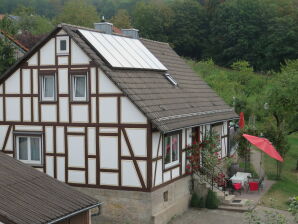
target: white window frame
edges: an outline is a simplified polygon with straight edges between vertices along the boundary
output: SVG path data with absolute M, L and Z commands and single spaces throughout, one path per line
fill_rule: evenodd
M 72 74 L 71 77 L 72 94 L 72 101 L 77 102 L 82 102 L 87 101 L 88 97 L 88 87 L 87 80 L 88 82 L 88 77 L 87 73 L 85 74 Z M 75 77 L 84 77 L 85 79 L 85 96 L 83 97 L 76 97 L 75 94 L 76 91 L 75 87 L 76 89 L 75 81 Z
M 180 134 L 178 133 L 174 133 L 176 134 L 172 134 L 166 135 L 164 137 L 164 142 L 163 146 L 164 152 L 163 158 L 164 162 L 164 168 L 167 169 L 174 166 L 179 164 L 180 162 L 180 152 L 181 148 L 180 147 Z M 178 152 L 177 159 L 176 161 L 172 161 L 172 138 L 173 136 L 177 135 L 178 139 Z M 170 137 L 170 161 L 172 162 L 170 162 L 166 164 L 165 165 L 166 148 L 166 144 L 165 146 L 166 142 L 165 139 L 166 137 Z
M 15 136 L 16 146 L 16 152 L 17 158 L 18 160 L 23 162 L 27 164 L 36 165 L 42 165 L 43 158 L 42 147 L 42 136 L 40 135 L 29 135 L 23 134 L 25 135 L 19 135 Z M 40 159 L 39 161 L 33 160 L 31 160 L 31 138 L 39 138 L 39 147 Z M 28 151 L 27 149 L 28 156 L 28 160 L 21 160 L 19 157 L 19 138 L 27 138 L 27 143 Z
M 57 54 L 62 55 L 69 54 L 69 37 L 67 36 L 57 36 L 56 39 L 56 48 Z M 63 50 L 60 49 L 61 45 L 61 41 L 66 41 L 66 48 L 67 49 Z
M 56 75 L 54 72 L 53 74 L 49 73 L 50 74 L 42 74 L 41 77 L 40 85 L 41 93 L 41 101 L 52 102 L 50 101 L 55 101 L 56 99 L 56 91 L 57 93 L 56 86 Z M 44 96 L 45 86 L 44 87 L 45 83 L 45 79 L 43 79 L 47 76 L 53 76 L 54 82 L 54 88 L 53 97 L 48 97 Z

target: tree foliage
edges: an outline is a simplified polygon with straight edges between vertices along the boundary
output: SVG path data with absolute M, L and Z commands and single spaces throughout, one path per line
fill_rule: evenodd
M 97 12 L 95 7 L 87 1 L 81 0 L 70 0 L 65 3 L 65 4 L 63 9 L 60 14 L 59 13 L 55 19 L 55 24 L 61 23 L 65 23 L 78 25 L 88 27 L 93 27 L 93 23 L 98 22 L 99 22 L 99 16 Z
M 16 60 L 14 54 L 14 49 L 9 41 L 3 38 L 0 38 L 0 78 L 3 73 L 4 72 L 12 65 L 13 65 Z
M 119 28 L 130 28 L 132 27 L 131 23 L 131 19 L 129 14 L 127 10 L 123 9 L 119 9 L 116 14 L 116 15 L 112 17 L 111 21 L 113 24 L 114 25 Z

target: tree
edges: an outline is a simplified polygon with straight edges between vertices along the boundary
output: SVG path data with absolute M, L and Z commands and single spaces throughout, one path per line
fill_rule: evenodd
M 160 3 L 156 2 L 144 3 L 146 2 L 139 2 L 136 6 L 133 12 L 133 26 L 140 30 L 140 35 L 143 37 L 159 41 L 163 41 L 168 42 L 168 37 L 169 29 L 173 21 L 173 13 L 171 9 L 165 4 L 161 2 Z
M 203 52 L 205 48 L 208 44 L 208 21 L 207 12 L 204 7 L 200 5 L 197 1 L 191 0 L 185 0 L 183 1 L 175 1 L 171 6 L 172 11 L 173 9 L 174 15 L 173 20 L 169 29 L 169 40 L 170 42 L 178 53 L 183 56 L 198 59 L 202 58 Z
M 98 22 L 99 22 L 99 15 L 98 15 L 95 7 L 89 3 L 83 0 L 70 0 L 66 2 L 64 7 L 60 14 L 55 18 L 55 22 L 56 24 L 61 23 L 67 23 L 75 25 L 83 26 L 88 27 L 93 27 L 93 23 Z
M 45 34 L 49 32 L 53 29 L 53 25 L 47 18 L 37 15 L 26 15 L 22 16 L 18 24 L 19 29 L 22 31 L 28 31 L 34 35 L 38 35 Z
M 117 11 L 116 15 L 112 17 L 111 21 L 113 24 L 114 25 L 119 28 L 130 28 L 132 27 L 131 23 L 131 19 L 128 12 L 124 9 L 121 9 Z
M 14 54 L 14 49 L 10 43 L 9 42 L 9 41 L 4 38 L 0 38 L 0 77 L 2 76 L 3 72 L 4 72 L 12 65 L 13 65 L 16 60 Z
M 0 21 L 0 30 L 1 30 L 13 36 L 14 35 L 17 33 L 17 24 L 6 16 L 1 20 Z

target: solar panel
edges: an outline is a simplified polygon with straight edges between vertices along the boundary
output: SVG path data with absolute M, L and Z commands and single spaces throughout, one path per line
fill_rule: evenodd
M 79 31 L 85 38 L 97 51 L 101 56 L 105 58 L 108 63 L 113 67 L 118 68 L 126 68 L 149 69 L 166 71 L 167 69 L 146 47 L 142 44 L 140 40 L 124 37 L 119 36 L 100 33 L 98 32 L 79 29 Z

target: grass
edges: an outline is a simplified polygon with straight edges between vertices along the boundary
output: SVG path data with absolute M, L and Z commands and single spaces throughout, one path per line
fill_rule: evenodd
M 298 134 L 295 134 L 288 137 L 289 141 L 291 145 L 290 149 L 286 155 L 284 159 L 285 161 L 283 165 L 282 176 L 280 181 L 279 179 L 263 197 L 262 201 L 265 206 L 272 207 L 272 206 L 276 208 L 286 210 L 288 207 L 286 203 L 289 197 L 296 196 L 298 195 L 298 172 L 295 170 L 298 157 Z M 276 176 L 276 161 L 265 155 L 264 161 L 265 169 L 266 174 L 269 179 L 274 179 Z M 273 205 L 270 201 L 271 197 L 274 201 L 273 200 Z

